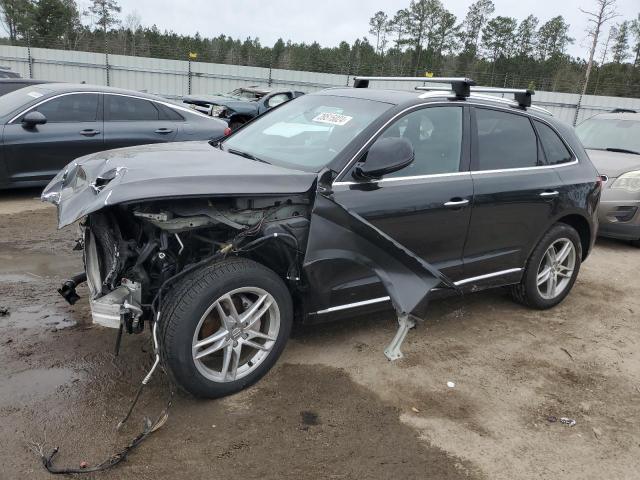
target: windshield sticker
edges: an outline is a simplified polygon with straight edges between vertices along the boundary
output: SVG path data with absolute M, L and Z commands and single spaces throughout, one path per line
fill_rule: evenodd
M 40 93 L 35 91 L 31 91 L 33 92 L 29 92 L 27 95 L 34 98 L 39 98 L 43 96 L 44 95 Z
M 333 125 L 342 126 L 346 125 L 350 121 L 351 121 L 353 117 L 335 113 L 322 113 L 313 118 L 314 122 L 324 123 Z

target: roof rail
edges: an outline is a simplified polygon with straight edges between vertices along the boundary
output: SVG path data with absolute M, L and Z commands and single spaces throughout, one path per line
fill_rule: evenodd
M 525 89 L 501 88 L 497 87 L 479 87 L 473 86 L 469 88 L 471 93 L 491 93 L 514 94 L 514 99 L 522 109 L 523 108 L 531 107 L 531 98 L 535 93 L 533 90 Z M 448 91 L 444 88 L 425 86 L 417 86 L 415 90 L 434 91 Z
M 453 91 L 458 98 L 465 98 L 470 96 L 470 87 L 477 84 L 472 79 L 461 77 L 366 77 L 356 76 L 354 79 L 354 88 L 368 88 L 370 81 L 376 81 L 399 82 L 399 81 L 410 82 L 443 83 L 451 85 L 451 91 Z M 419 89 L 427 89 L 430 87 L 415 87 Z

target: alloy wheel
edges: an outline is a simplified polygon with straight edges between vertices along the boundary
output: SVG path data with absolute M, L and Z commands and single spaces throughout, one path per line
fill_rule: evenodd
M 202 316 L 195 330 L 192 345 L 192 356 L 196 367 L 203 376 L 215 382 L 231 382 L 249 375 L 266 359 L 276 342 L 280 328 L 280 314 L 277 303 L 272 295 L 265 290 L 255 287 L 243 287 L 229 292 L 221 296 L 212 303 Z
M 543 256 L 537 272 L 536 278 L 538 291 L 542 298 L 549 300 L 556 298 L 563 293 L 570 283 L 572 278 L 576 263 L 576 250 L 572 241 L 566 238 L 562 238 L 553 242 L 547 249 Z

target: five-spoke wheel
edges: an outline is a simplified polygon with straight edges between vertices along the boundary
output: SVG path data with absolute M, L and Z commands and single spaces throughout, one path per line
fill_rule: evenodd
M 163 309 L 160 338 L 162 358 L 175 382 L 185 390 L 196 396 L 212 398 L 234 393 L 252 384 L 264 375 L 274 364 L 286 345 L 292 325 L 293 309 L 291 296 L 285 284 L 277 274 L 263 265 L 248 259 L 234 258 L 207 266 L 189 275 L 172 289 Z
M 272 295 L 262 289 L 255 287 L 243 287 L 229 292 L 214 301 L 202 316 L 194 333 L 192 351 L 195 364 L 202 375 L 218 382 L 234 381 L 247 375 L 256 369 L 267 356 L 273 347 L 277 338 L 280 326 L 280 313 L 276 302 Z

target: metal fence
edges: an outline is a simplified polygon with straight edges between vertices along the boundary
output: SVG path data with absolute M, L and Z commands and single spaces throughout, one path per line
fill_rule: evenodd
M 152 93 L 171 98 L 179 98 L 188 94 L 225 92 L 241 86 L 253 85 L 278 89 L 290 89 L 308 92 L 331 87 L 352 85 L 352 77 L 344 75 L 243 66 L 141 57 L 74 51 L 0 45 L 0 63 L 19 73 L 24 77 L 47 80 L 105 85 Z M 615 108 L 626 108 L 640 110 L 640 98 L 610 97 L 541 91 L 536 91 L 534 103 L 548 109 L 557 117 L 573 125 L 595 114 Z M 384 88 L 412 90 L 414 85 L 401 82 L 395 84 L 385 84 Z

